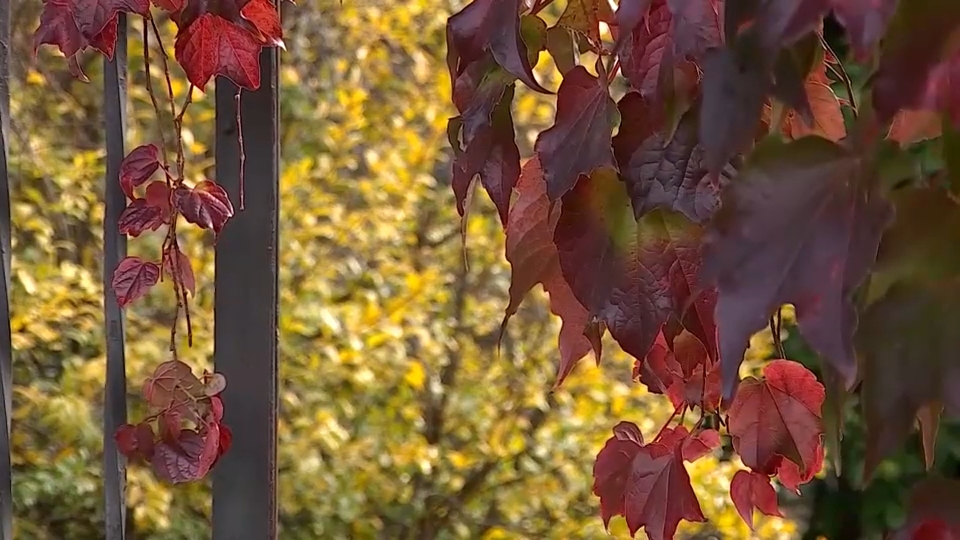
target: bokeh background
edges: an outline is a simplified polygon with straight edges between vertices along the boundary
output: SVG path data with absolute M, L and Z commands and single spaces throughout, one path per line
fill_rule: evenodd
M 494 342 L 507 300 L 509 269 L 503 255 L 503 236 L 490 201 L 479 191 L 469 220 L 466 263 L 449 180 L 451 155 L 444 128 L 454 113 L 445 62 L 444 23 L 461 3 L 430 0 L 309 0 L 283 7 L 287 52 L 282 54 L 281 375 L 279 446 L 281 539 L 628 538 L 621 517 L 605 533 L 591 489 L 593 458 L 618 420 L 634 420 L 650 437 L 671 412 L 668 400 L 630 382 L 631 361 L 609 341 L 601 369 L 587 358 L 560 389 L 551 393 L 558 357 L 556 336 L 559 327 L 538 287 L 512 320 L 498 359 Z M 102 539 L 101 413 L 105 358 L 101 298 L 103 148 L 101 58 L 91 53 L 81 60 L 91 84 L 72 79 L 63 60 L 45 49 L 33 57 L 31 35 L 41 8 L 40 0 L 14 2 L 12 137 L 14 249 L 13 324 L 15 354 L 14 479 L 17 539 Z M 688 466 L 708 523 L 682 525 L 679 538 L 816 538 L 847 518 L 836 517 L 840 502 L 860 521 L 896 522 L 902 483 L 923 468 L 912 445 L 884 477 L 892 487 L 874 497 L 879 508 L 863 514 L 837 495 L 852 492 L 833 477 L 805 486 L 806 500 L 783 494 L 784 519 L 760 518 L 752 536 L 728 499 L 729 480 L 740 463 L 723 451 Z M 149 471 L 133 467 L 129 475 L 130 521 L 137 540 L 202 539 L 209 535 L 209 482 L 173 487 L 158 482 Z M 167 355 L 173 297 L 162 285 L 128 310 L 127 358 L 132 418 L 143 414 L 137 386 Z M 183 356 L 196 366 L 210 366 L 212 352 L 213 254 L 211 237 L 189 231 L 184 243 L 199 278 L 193 317 L 195 346 Z M 139 21 L 131 27 L 129 148 L 158 140 L 156 117 L 145 89 Z M 195 92 L 186 125 L 188 175 L 194 180 L 212 176 L 213 108 L 211 87 L 206 95 Z M 521 151 L 529 156 L 536 133 L 552 122 L 553 101 L 519 88 L 515 108 Z M 769 335 L 755 337 L 747 370 L 772 354 Z M 161 238 L 148 235 L 130 242 L 131 254 L 157 255 Z M 548 88 L 559 84 L 551 59 L 544 54 L 537 69 Z M 167 53 L 172 57 L 174 24 L 161 19 Z M 172 83 L 180 101 L 188 89 L 182 73 L 175 68 Z M 787 342 L 796 359 L 813 359 L 792 337 Z M 163 88 L 159 62 L 152 62 L 156 88 Z

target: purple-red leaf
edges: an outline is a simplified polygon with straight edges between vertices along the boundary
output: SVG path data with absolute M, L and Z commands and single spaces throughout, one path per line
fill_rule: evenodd
M 577 299 L 560 272 L 559 260 L 553 237 L 560 208 L 558 204 L 552 207 L 546 193 L 546 186 L 537 156 L 524 165 L 516 191 L 518 196 L 511 210 L 506 226 L 506 256 L 512 267 L 509 303 L 501 327 L 505 328 L 510 317 L 515 314 L 523 298 L 537 283 L 541 283 L 549 295 L 551 312 L 561 317 L 563 324 L 559 335 L 560 363 L 555 385 L 559 386 L 581 358 L 592 349 L 600 359 L 599 340 L 594 344 L 585 332 L 592 328 L 590 314 Z
M 147 230 L 154 231 L 163 225 L 165 217 L 166 217 L 160 208 L 150 205 L 146 199 L 135 198 L 126 207 L 118 220 L 119 232 L 134 237 L 138 236 Z
M 176 439 L 170 442 L 162 441 L 156 445 L 152 463 L 153 468 L 157 476 L 174 484 L 189 482 L 200 478 L 200 459 L 204 452 L 204 439 L 194 431 L 185 429 L 180 431 Z
M 543 93 L 550 93 L 537 82 L 521 36 L 519 12 L 521 5 L 521 0 L 474 0 L 447 21 L 448 64 L 453 82 L 471 64 L 489 52 L 501 67 L 533 89 Z
M 160 166 L 160 150 L 155 144 L 140 145 L 130 152 L 122 161 L 120 167 L 119 179 L 122 190 L 129 199 L 134 199 L 134 189 L 141 185 L 150 179 Z
M 811 346 L 835 367 L 848 387 L 855 381 L 856 367 L 852 341 L 858 318 L 850 296 L 865 278 L 874 261 L 882 232 L 892 218 L 892 206 L 871 189 L 869 179 L 863 177 L 857 156 L 822 138 L 809 137 L 786 144 L 773 140 L 755 150 L 747 164 L 722 193 L 722 204 L 711 223 L 704 255 L 704 279 L 717 282 L 719 294 L 716 316 L 720 322 L 719 338 L 725 397 L 732 397 L 740 364 L 750 336 L 766 326 L 772 313 L 785 302 L 795 304 L 800 331 Z
M 624 350 L 638 358 L 646 356 L 663 324 L 671 317 L 681 320 L 685 318 L 689 308 L 698 309 L 695 294 L 705 290 L 697 278 L 700 262 L 700 229 L 681 215 L 659 209 L 647 214 L 638 222 L 634 217 L 624 184 L 610 170 L 600 170 L 591 177 L 581 177 L 575 188 L 563 198 L 561 212 L 554 235 L 563 274 L 579 301 L 607 327 Z M 696 335 L 703 343 L 710 343 L 714 336 Z
M 753 531 L 754 529 L 753 513 L 755 509 L 768 516 L 783 517 L 778 505 L 776 491 L 770 481 L 769 476 L 760 473 L 740 470 L 735 473 L 730 485 L 730 495 L 735 507 L 742 518 Z
M 112 287 L 118 303 L 121 308 L 144 296 L 158 281 L 160 273 L 160 268 L 156 263 L 145 261 L 138 257 L 131 256 L 124 259 L 119 263 L 114 271 L 112 281 Z
M 180 187 L 175 190 L 173 196 L 176 207 L 187 221 L 205 229 L 211 229 L 218 235 L 229 218 L 233 216 L 234 210 L 227 194 L 220 185 L 210 181 L 202 181 L 192 189 Z
M 150 0 L 44 0 L 39 25 L 33 37 L 35 51 L 43 44 L 56 45 L 66 58 L 75 60 L 75 56 L 88 46 L 99 50 L 112 60 L 117 36 L 117 14 L 122 13 L 136 13 L 143 16 L 149 16 Z M 75 74 L 82 75 L 78 70 Z
M 630 92 L 621 99 L 618 106 L 622 120 L 618 134 L 613 140 L 614 151 L 637 218 L 657 208 L 661 208 L 679 212 L 695 223 L 702 223 L 711 217 L 719 202 L 719 191 L 737 171 L 730 163 L 724 168 L 718 182 L 705 168 L 703 146 L 699 144 L 698 131 L 699 110 L 693 109 L 685 114 L 671 137 L 665 129 L 657 129 L 662 123 L 657 119 L 658 115 L 637 92 Z
M 777 472 L 783 458 L 793 461 L 799 467 L 801 474 L 805 474 L 817 465 L 818 448 L 822 446 L 823 427 L 821 421 L 821 410 L 825 395 L 824 387 L 817 380 L 814 374 L 798 363 L 779 359 L 771 362 L 764 368 L 762 379 L 750 377 L 742 382 L 728 412 L 728 432 L 732 438 L 734 447 L 745 465 L 755 471 L 769 475 Z M 819 461 L 822 466 L 822 454 Z
M 952 38 L 960 26 L 960 2 L 945 2 L 941 0 L 913 0 L 909 2 L 901 2 L 886 34 L 882 45 L 878 69 L 872 87 L 873 103 L 881 122 L 889 120 L 902 108 L 913 109 L 923 108 L 924 99 L 932 76 L 940 65 L 956 55 L 958 51 L 956 40 Z
M 459 214 L 464 217 L 466 211 L 465 204 L 470 187 L 475 176 L 480 174 L 481 182 L 497 208 L 502 223 L 506 224 L 512 192 L 520 172 L 520 155 L 516 142 L 511 110 L 515 87 L 513 83 L 513 77 L 502 69 L 488 56 L 477 61 L 467 67 L 456 80 L 453 97 L 454 102 L 461 114 L 460 130 L 456 130 L 463 145 L 462 150 L 456 152 L 453 167 L 453 186 Z
M 704 164 L 709 171 L 720 172 L 733 156 L 747 149 L 752 141 L 761 117 L 766 97 L 773 87 L 773 79 L 766 67 L 749 56 L 725 47 L 712 49 L 706 53 L 703 63 L 703 94 L 699 125 L 699 137 L 704 149 Z
M 615 435 L 608 440 L 595 461 L 593 493 L 600 497 L 601 515 L 606 526 L 613 516 L 623 515 L 632 535 L 642 527 L 651 540 L 664 540 L 673 538 L 680 520 L 703 522 L 705 519 L 683 463 L 682 444 L 668 445 L 657 443 L 641 445 L 642 440 L 635 425 L 622 421 L 614 431 Z
M 557 108 L 554 125 L 540 134 L 535 145 L 535 153 L 539 158 L 547 186 L 547 192 L 551 200 L 556 200 L 572 189 L 580 175 L 590 175 L 597 169 L 616 166 L 611 143 L 612 132 L 618 117 L 616 104 L 611 98 L 605 81 L 592 76 L 581 66 L 577 66 L 567 73 L 558 91 Z
M 164 274 L 177 282 L 187 291 L 193 296 L 196 296 L 196 281 L 190 260 L 185 254 L 176 247 L 165 250 L 163 261 L 163 268 Z

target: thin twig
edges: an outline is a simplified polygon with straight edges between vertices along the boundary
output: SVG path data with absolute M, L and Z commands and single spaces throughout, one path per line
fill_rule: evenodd
M 235 97 L 236 118 L 238 137 L 239 158 L 240 162 L 239 167 L 239 207 L 241 211 L 245 209 L 244 182 L 245 156 L 242 125 L 241 104 L 241 97 L 242 89 L 238 87 Z
M 158 120 L 162 117 L 160 106 L 155 94 L 152 79 L 150 57 L 149 34 L 149 28 L 144 20 L 143 27 L 143 50 L 145 70 L 145 84 Z M 161 147 L 160 152 L 164 169 L 168 169 L 167 148 L 162 122 L 158 126 L 158 131 Z
M 827 63 L 831 70 L 840 78 L 844 85 L 848 96 L 848 100 L 855 119 L 858 117 L 858 108 L 854 94 L 852 81 L 845 69 L 838 55 L 833 50 L 822 34 L 819 34 L 820 41 L 825 50 L 831 54 L 837 61 L 836 67 Z

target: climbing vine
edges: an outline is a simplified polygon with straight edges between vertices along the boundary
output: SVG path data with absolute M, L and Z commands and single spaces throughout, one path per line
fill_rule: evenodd
M 118 222 L 119 232 L 133 238 L 159 230 L 163 236 L 162 248 L 153 261 L 131 255 L 120 261 L 113 273 L 112 288 L 118 304 L 123 308 L 140 299 L 165 277 L 174 289 L 177 305 L 170 335 L 169 359 L 159 364 L 152 376 L 143 383 L 142 394 L 151 412 L 138 423 L 121 426 L 115 435 L 119 450 L 130 459 L 148 462 L 159 477 L 175 483 L 202 479 L 231 446 L 231 429 L 223 423 L 223 403 L 219 395 L 227 384 L 222 374 L 204 372 L 199 378 L 177 353 L 182 342 L 193 346 L 190 300 L 196 293 L 196 278 L 177 232 L 181 220 L 219 235 L 235 211 L 226 191 L 214 181 L 204 180 L 191 185 L 187 180 L 182 127 L 194 90 L 203 91 L 213 76 L 225 76 L 238 86 L 237 101 L 242 89 L 255 90 L 260 86 L 259 54 L 264 47 L 283 47 L 279 13 L 270 0 L 231 0 L 216 2 L 197 0 L 113 0 L 44 0 L 40 24 L 34 35 L 35 49 L 45 44 L 56 46 L 67 59 L 68 69 L 76 76 L 85 80 L 78 58 L 90 48 L 113 60 L 118 34 L 118 14 L 125 13 L 142 17 L 145 84 L 159 124 L 165 121 L 164 108 L 168 107 L 173 126 L 158 125 L 159 140 L 137 146 L 123 159 L 117 180 L 128 202 Z M 154 15 L 165 11 L 177 26 L 174 59 L 169 59 Z M 173 61 L 185 72 L 190 85 L 182 104 L 176 101 L 170 76 Z M 163 74 L 163 89 L 155 89 L 151 68 L 158 68 Z M 170 127 L 175 139 L 167 141 L 164 134 Z M 239 206 L 243 208 L 242 176 Z M 185 327 L 185 337 L 177 332 Z M 154 59 L 151 50 L 160 51 Z M 243 156 L 241 133 L 241 172 Z

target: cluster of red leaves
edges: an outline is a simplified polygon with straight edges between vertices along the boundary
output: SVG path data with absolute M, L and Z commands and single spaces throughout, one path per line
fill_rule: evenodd
M 202 380 L 194 375 L 188 365 L 176 360 L 161 363 L 143 385 L 143 395 L 150 408 L 152 414 L 137 425 L 125 424 L 116 432 L 115 437 L 119 451 L 133 461 L 143 461 L 150 464 L 158 476 L 173 483 L 187 482 L 202 478 L 210 471 L 221 455 L 229 449 L 232 439 L 231 431 L 223 422 L 223 404 L 219 395 L 227 384 L 222 374 L 204 373 Z
M 157 7 L 170 13 L 178 28 L 174 56 L 192 84 L 202 90 L 211 78 L 218 75 L 226 76 L 241 88 L 256 89 L 260 86 L 259 56 L 263 47 L 284 47 L 278 10 L 269 0 L 152 0 Z M 90 47 L 112 59 L 118 33 L 118 13 L 138 14 L 147 19 L 151 19 L 151 0 L 43 0 L 44 6 L 39 26 L 34 35 L 34 49 L 43 44 L 55 45 L 68 59 L 71 72 L 84 79 L 77 56 Z
M 178 216 L 183 216 L 186 221 L 219 234 L 229 218 L 233 216 L 234 210 L 228 196 L 221 186 L 211 181 L 201 181 L 191 188 L 181 179 L 176 178 L 161 164 L 160 151 L 156 145 L 150 144 L 134 148 L 121 163 L 119 184 L 130 201 L 120 217 L 118 225 L 121 233 L 136 237 L 147 231 L 154 231 L 165 225 L 169 227 L 159 263 L 131 256 L 122 260 L 114 272 L 112 285 L 120 306 L 124 307 L 143 296 L 159 281 L 161 272 L 173 278 L 179 295 L 187 293 L 195 294 L 196 282 L 189 258 L 181 251 L 175 232 L 175 224 Z M 136 196 L 136 189 L 151 180 L 159 169 L 163 171 L 166 180 L 155 180 L 146 185 L 143 197 Z
M 868 428 L 867 474 L 905 438 L 918 415 L 930 441 L 941 410 L 960 415 L 951 349 L 958 339 L 946 337 L 948 300 L 960 298 L 960 263 L 950 284 L 900 283 L 921 271 L 896 257 L 948 252 L 957 236 L 940 232 L 960 223 L 960 207 L 942 192 L 916 189 L 897 202 L 881 179 L 883 139 L 908 144 L 960 128 L 960 95 L 950 83 L 960 65 L 960 3 L 935 0 L 854 2 L 849 0 L 621 0 L 614 10 L 606 0 L 568 0 L 552 26 L 540 14 L 555 0 L 474 0 L 447 21 L 448 63 L 457 115 L 447 126 L 454 157 L 452 187 L 463 219 L 477 178 L 495 205 L 506 234 L 506 256 L 512 267 L 510 294 L 501 333 L 529 290 L 541 283 L 560 319 L 558 386 L 591 349 L 599 361 L 605 332 L 636 359 L 634 376 L 652 392 L 667 395 L 677 411 L 654 441 L 646 444 L 635 425 L 622 422 L 597 458 L 593 475 L 604 521 L 623 514 L 632 533 L 643 527 L 651 538 L 671 538 L 681 520 L 704 520 L 683 464 L 719 446 L 718 432 L 701 429 L 708 414 L 720 420 L 746 467 L 732 480 L 731 497 L 744 519 L 751 524 L 753 511 L 779 516 L 772 477 L 794 492 L 823 467 L 825 425 L 840 426 L 839 408 L 829 408 L 830 423 L 820 418 L 826 391 L 838 402 L 859 385 Z M 822 359 L 822 372 L 834 382 L 825 387 L 802 365 L 782 359 L 767 364 L 763 378 L 740 381 L 740 368 L 750 337 L 768 325 L 783 304 L 794 305 L 800 334 Z M 545 50 L 561 74 L 553 125 L 538 135 L 531 158 L 522 164 L 511 114 L 517 82 L 548 95 L 532 71 Z M 853 86 L 844 66 L 822 36 L 823 17 L 832 14 L 845 28 L 854 60 L 877 66 L 862 104 L 838 98 L 831 85 Z M 901 285 L 866 310 L 861 328 L 854 296 L 868 277 L 883 269 L 883 285 Z M 902 305 L 939 332 L 935 339 L 895 312 Z M 960 161 L 944 150 L 951 176 L 960 180 Z M 612 82 L 622 74 L 629 90 L 617 100 Z M 693 430 L 683 426 L 684 412 L 701 411 Z M 900 216 L 913 200 L 919 209 L 913 219 Z M 907 360 L 923 366 L 919 373 L 903 374 Z M 917 241 L 933 231 L 942 241 Z M 960 151 L 960 137 L 954 134 L 953 152 Z M 916 337 L 893 343 L 912 330 Z
M 177 234 L 178 217 L 218 235 L 235 211 L 226 191 L 216 183 L 205 179 L 191 186 L 185 181 L 182 125 L 194 86 L 202 91 L 213 76 L 225 76 L 241 88 L 254 90 L 260 86 L 260 57 L 263 47 L 284 47 L 278 10 L 270 0 L 44 0 L 39 26 L 34 35 L 35 53 L 41 44 L 53 44 L 67 57 L 71 72 L 85 80 L 78 58 L 86 48 L 93 48 L 112 60 L 118 35 L 118 17 L 121 13 L 141 15 L 144 19 L 143 43 L 147 89 L 159 121 L 164 117 L 153 89 L 150 61 L 150 28 L 159 48 L 175 132 L 176 162 L 172 167 L 162 129 L 160 144 L 141 145 L 129 153 L 121 164 L 118 182 L 129 201 L 117 223 L 120 233 L 133 237 L 167 227 L 158 262 L 129 255 L 113 271 L 112 288 L 121 309 L 144 296 L 165 275 L 172 279 L 178 305 L 171 331 L 172 360 L 161 364 L 143 387 L 143 395 L 154 413 L 140 424 L 122 426 L 115 434 L 119 450 L 129 458 L 147 460 L 159 476 L 176 483 L 202 478 L 231 444 L 230 430 L 222 424 L 223 404 L 218 396 L 226 384 L 222 375 L 205 373 L 202 381 L 193 375 L 189 366 L 177 360 L 177 327 L 182 313 L 186 320 L 188 345 L 193 345 L 188 296 L 196 296 L 196 280 L 190 260 L 180 246 Z M 178 114 L 160 31 L 152 17 L 151 4 L 167 12 L 178 27 L 174 56 L 192 85 Z M 164 178 L 154 180 L 159 170 Z

